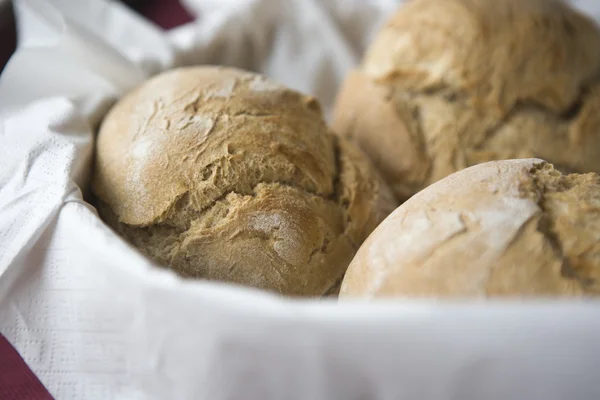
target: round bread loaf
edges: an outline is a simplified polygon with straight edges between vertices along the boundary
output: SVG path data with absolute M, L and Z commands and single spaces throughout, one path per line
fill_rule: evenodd
M 367 53 L 361 68 L 349 74 L 337 98 L 333 127 L 340 135 L 353 138 L 371 158 L 400 200 L 404 200 L 428 185 L 456 171 L 475 164 L 492 160 L 535 157 L 547 160 L 564 172 L 600 172 L 600 68 L 600 32 L 591 20 L 557 0 L 412 0 L 404 5 L 380 32 Z
M 332 134 L 324 123 L 317 100 L 287 89 L 260 76 L 229 68 L 197 67 L 170 71 L 148 81 L 121 99 L 110 111 L 102 123 L 97 142 L 96 166 L 92 187 L 97 197 L 100 215 L 119 233 L 150 258 L 184 276 L 227 281 L 267 289 L 289 295 L 324 295 L 337 287 L 356 250 L 371 231 L 396 205 L 392 194 L 377 178 L 366 157 L 356 148 Z
M 418 193 L 393 212 L 363 244 L 351 264 L 343 281 L 340 296 L 351 297 L 441 297 L 550 296 L 600 295 L 600 176 L 594 173 L 563 175 L 541 159 L 523 159 L 490 162 L 471 167 L 453 174 Z

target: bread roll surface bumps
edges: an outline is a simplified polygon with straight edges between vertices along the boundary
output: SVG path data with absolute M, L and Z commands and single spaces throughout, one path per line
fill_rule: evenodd
M 428 185 L 456 171 L 475 164 L 492 160 L 536 157 L 548 160 L 562 170 L 572 172 L 600 172 L 600 114 L 596 112 L 600 98 L 600 32 L 594 22 L 557 0 L 412 0 L 401 7 L 382 30 L 369 49 L 361 67 L 350 74 L 339 93 L 334 115 L 334 129 L 341 135 L 354 138 L 382 172 L 399 199 L 404 200 Z
M 359 151 L 330 133 L 322 118 L 318 103 L 312 98 L 289 90 L 260 76 L 229 68 L 198 67 L 173 70 L 155 77 L 121 99 L 106 116 L 99 133 L 93 189 L 99 200 L 98 208 L 101 215 L 110 225 L 148 256 L 184 276 L 229 281 L 292 295 L 322 295 L 338 283 L 358 246 L 376 225 L 395 206 L 392 197 L 379 182 L 365 157 Z

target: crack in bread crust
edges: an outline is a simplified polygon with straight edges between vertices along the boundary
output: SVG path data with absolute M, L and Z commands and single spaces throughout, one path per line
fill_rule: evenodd
M 577 175 L 579 174 L 563 175 L 548 164 L 538 164 L 530 171 L 537 190 L 537 202 L 543 213 L 538 224 L 538 231 L 546 237 L 557 257 L 562 261 L 561 274 L 565 279 L 576 280 L 584 291 L 600 293 L 598 282 L 600 275 L 600 246 L 596 243 L 600 236 L 600 231 L 594 234 L 593 230 L 600 225 L 600 179 L 596 174 Z M 580 251 L 571 243 L 566 244 L 566 238 L 583 242 L 587 242 Z M 596 264 L 592 266 L 582 260 L 589 255 Z M 564 211 L 568 205 L 571 215 L 565 218 Z M 596 203 L 595 209 L 589 207 L 590 200 Z M 569 231 L 575 227 L 579 228 L 578 232 Z M 579 224 L 584 220 L 585 224 Z

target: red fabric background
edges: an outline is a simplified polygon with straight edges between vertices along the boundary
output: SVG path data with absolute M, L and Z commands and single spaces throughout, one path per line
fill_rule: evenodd
M 20 356 L 2 335 L 0 335 L 0 400 L 50 400 L 53 398 L 27 366 Z

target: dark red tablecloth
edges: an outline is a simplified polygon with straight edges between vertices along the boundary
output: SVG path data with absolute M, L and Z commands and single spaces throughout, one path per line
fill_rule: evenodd
M 18 353 L 2 335 L 0 335 L 0 400 L 51 400 L 52 397 L 38 379 L 31 371 Z
M 0 400 L 43 400 L 52 399 L 52 397 L 29 368 L 17 352 L 0 332 Z M 138 0 L 129 2 L 131 7 L 163 28 L 168 29 L 182 24 L 191 21 L 192 17 L 182 8 L 176 0 Z M 15 22 L 11 15 L 5 15 L 0 21 L 0 70 L 3 69 L 15 49 L 16 43 Z

